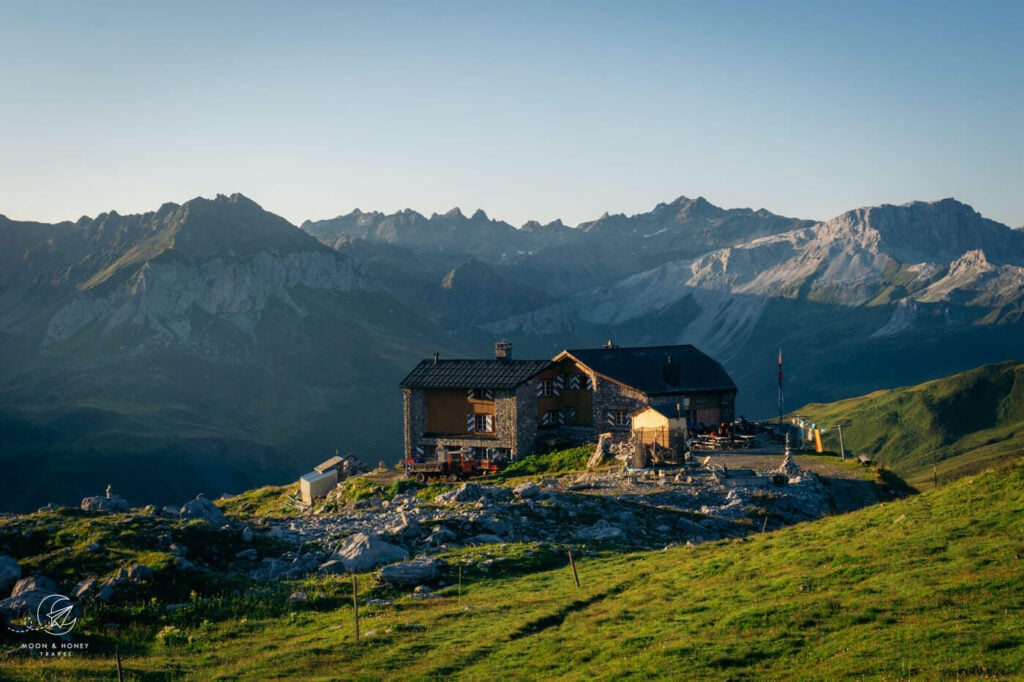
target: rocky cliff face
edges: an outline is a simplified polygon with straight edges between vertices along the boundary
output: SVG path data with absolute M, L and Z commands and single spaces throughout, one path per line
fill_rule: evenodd
M 348 292 L 358 289 L 369 290 L 377 288 L 366 276 L 359 273 L 353 261 L 337 254 L 317 252 L 279 254 L 264 252 L 252 256 L 232 259 L 216 257 L 198 262 L 186 262 L 159 258 L 145 262 L 127 278 L 116 284 L 79 293 L 57 311 L 50 320 L 42 344 L 44 348 L 67 340 L 87 326 L 99 323 L 106 332 L 123 323 L 147 329 L 163 341 L 188 344 L 191 332 L 191 315 L 197 308 L 210 315 L 221 317 L 240 330 L 252 334 L 269 299 L 276 298 L 302 316 L 308 313 L 289 293 L 297 286 L 319 291 Z

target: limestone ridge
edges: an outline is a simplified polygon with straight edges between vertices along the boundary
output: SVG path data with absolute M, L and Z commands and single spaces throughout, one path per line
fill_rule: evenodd
M 964 357 L 964 363 L 935 365 L 922 354 L 896 364 L 914 371 L 900 382 L 914 382 L 1013 357 L 1011 332 L 992 325 L 1020 325 L 1024 311 L 1024 233 L 987 219 L 956 199 L 859 208 L 820 222 L 777 216 L 764 209 L 722 209 L 701 198 L 682 197 L 637 215 L 607 214 L 573 228 L 527 222 L 519 231 L 484 220 L 482 212 L 467 220 L 460 212 L 426 218 L 408 210 L 390 217 L 378 214 L 354 227 L 352 218 L 304 224 L 305 228 L 345 252 L 372 254 L 367 266 L 400 298 L 423 301 L 436 319 L 453 320 L 449 305 L 458 305 L 458 319 L 477 330 L 482 344 L 492 336 L 527 338 L 540 356 L 573 335 L 597 344 L 613 335 L 621 344 L 692 343 L 723 359 L 742 384 L 747 373 L 757 388 L 745 391 L 759 410 L 771 411 L 776 389 L 758 374 L 757 363 L 770 364 L 773 348 L 784 342 L 794 346 L 810 374 L 823 373 L 812 353 L 832 365 L 837 343 L 853 354 L 863 353 L 884 365 L 885 353 L 908 354 L 924 340 L 936 357 Z M 451 293 L 451 276 L 468 259 L 490 268 L 508 283 L 488 298 L 427 296 L 425 292 L 447 286 Z M 518 292 L 543 291 L 547 297 L 531 306 Z M 976 362 L 966 360 L 965 347 L 979 354 Z M 850 393 L 878 387 L 858 382 Z

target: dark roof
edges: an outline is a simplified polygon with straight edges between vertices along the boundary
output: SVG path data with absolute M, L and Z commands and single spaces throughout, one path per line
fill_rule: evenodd
M 650 396 L 701 391 L 736 391 L 736 385 L 718 362 L 691 345 L 625 348 L 621 347 L 569 350 L 564 352 L 595 372 L 621 384 L 637 389 Z
M 403 388 L 439 388 L 462 389 L 477 388 L 500 389 L 513 389 L 527 381 L 550 365 L 550 360 L 424 360 L 405 377 L 399 385 Z

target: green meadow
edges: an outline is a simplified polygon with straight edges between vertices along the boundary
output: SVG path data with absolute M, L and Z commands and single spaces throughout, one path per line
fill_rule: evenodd
M 580 586 L 575 584 L 566 554 L 552 548 L 511 545 L 498 548 L 469 548 L 450 554 L 443 586 L 427 599 L 377 585 L 371 575 L 356 575 L 360 636 L 357 642 L 350 576 L 309 579 L 248 593 L 233 591 L 230 584 L 193 585 L 173 612 L 156 596 L 113 606 L 90 608 L 80 628 L 91 644 L 89 654 L 54 660 L 10 655 L 3 660 L 3 677 L 16 680 L 115 679 L 114 647 L 121 653 L 125 680 L 375 679 L 847 679 L 855 676 L 876 679 L 1009 679 L 1024 676 L 1024 606 L 1020 597 L 1024 566 L 1024 466 L 1018 462 L 962 479 L 955 484 L 896 502 L 740 540 L 636 554 L 592 554 L 579 549 L 575 561 Z M 303 603 L 290 602 L 288 596 L 301 589 L 309 598 Z
M 982 367 L 945 378 L 910 387 L 878 392 L 829 404 L 810 404 L 799 411 L 800 417 L 827 428 L 824 438 L 827 449 L 839 452 L 837 424 L 849 425 L 843 431 L 844 446 L 850 452 L 866 455 L 893 471 L 911 485 L 920 488 L 944 484 L 1002 461 L 1015 459 L 1024 453 L 1024 363 L 1008 362 Z

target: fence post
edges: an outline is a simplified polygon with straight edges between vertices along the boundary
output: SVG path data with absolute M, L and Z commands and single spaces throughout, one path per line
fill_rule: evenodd
M 571 568 L 575 584 L 578 589 L 580 584 L 574 560 L 572 554 L 571 550 L 569 550 L 568 555 Z
M 356 575 L 353 571 L 352 576 L 352 593 L 353 597 L 354 619 L 355 639 L 358 643 L 360 639 L 359 622 L 358 594 L 357 592 L 357 580 Z

